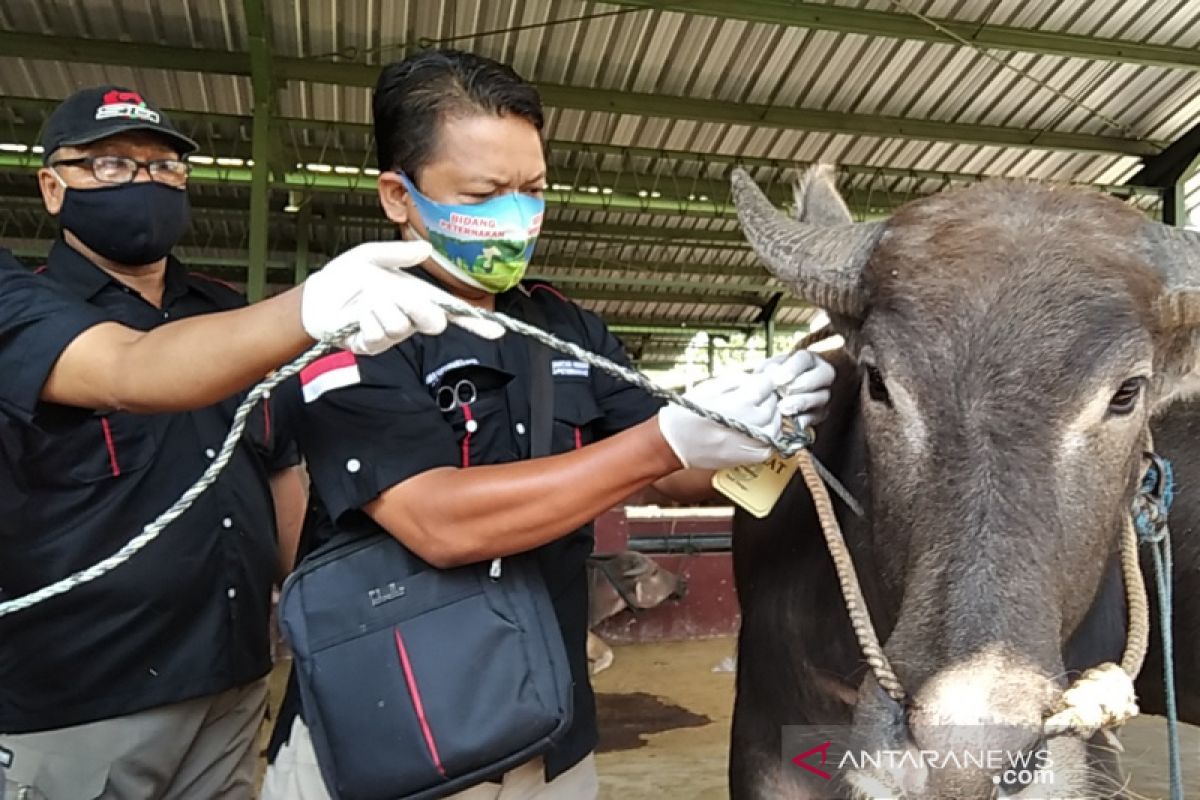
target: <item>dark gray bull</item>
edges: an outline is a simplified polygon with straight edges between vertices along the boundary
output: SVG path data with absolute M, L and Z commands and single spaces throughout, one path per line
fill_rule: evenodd
M 831 784 L 786 764 L 780 737 L 785 725 L 852 724 L 858 744 L 879 748 L 909 747 L 945 751 L 964 730 L 996 732 L 983 745 L 1008 752 L 1050 748 L 1054 788 L 995 784 L 995 772 L 973 767 L 885 774 L 865 766 L 850 777 L 840 796 L 902 796 L 877 785 L 916 781 L 908 796 L 939 799 L 1010 797 L 1105 797 L 1114 795 L 1113 777 L 1096 769 L 1096 749 L 1071 736 L 1040 741 L 1041 721 L 1068 683 L 1086 668 L 1122 657 L 1126 616 L 1117 547 L 1140 475 L 1152 416 L 1199 386 L 1200 237 L 1147 222 L 1137 211 L 1097 193 L 1010 183 L 987 183 L 914 201 L 883 222 L 853 224 L 826 171 L 810 171 L 797 193 L 800 220 L 779 215 L 743 172 L 734 174 L 735 195 L 744 232 L 768 267 L 801 297 L 828 310 L 847 347 L 833 358 L 838 371 L 829 418 L 819 426 L 815 453 L 868 508 L 861 520 L 835 501 L 876 630 L 910 700 L 904 709 L 882 691 L 864 664 L 808 494 L 797 477 L 767 520 L 735 517 L 735 575 L 743 614 L 730 768 L 733 799 L 829 796 Z M 1192 532 L 1200 513 L 1189 487 L 1200 483 L 1200 413 L 1192 406 L 1183 417 L 1163 419 L 1155 444 L 1175 460 L 1183 493 L 1174 512 L 1178 655 L 1183 717 L 1200 723 L 1200 539 Z M 1161 661 L 1148 659 L 1138 688 L 1143 712 L 1162 712 Z

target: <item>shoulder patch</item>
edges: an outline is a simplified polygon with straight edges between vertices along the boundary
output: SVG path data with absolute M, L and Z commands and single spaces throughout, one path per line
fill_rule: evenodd
M 311 403 L 318 399 L 325 393 L 332 390 L 358 384 L 362 379 L 355 355 L 347 351 L 342 351 L 321 358 L 304 368 L 299 375 L 304 403 Z
M 438 384 L 445 373 L 451 370 L 466 366 L 477 365 L 481 363 L 478 358 L 471 357 L 456 359 L 440 366 L 431 372 L 425 375 L 424 379 L 427 386 L 432 387 Z
M 554 359 L 551 363 L 553 376 L 576 377 L 588 378 L 590 373 L 590 366 L 585 362 L 573 359 Z

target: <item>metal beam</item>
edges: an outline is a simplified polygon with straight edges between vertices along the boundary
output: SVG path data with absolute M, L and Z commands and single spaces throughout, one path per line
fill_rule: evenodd
M 547 204 L 582 210 L 708 218 L 735 218 L 736 212 L 730 201 L 728 188 L 722 181 L 699 181 L 701 192 L 679 197 L 644 197 L 622 192 L 603 193 L 599 184 L 596 192 L 582 191 L 573 186 L 568 190 L 548 190 L 546 194 Z M 360 174 L 343 174 L 293 170 L 268 180 L 270 187 L 301 190 L 310 193 L 354 193 L 375 195 L 376 177 Z M 194 183 L 248 185 L 254 190 L 258 165 L 267 166 L 272 157 L 252 156 L 254 164 L 251 168 L 194 165 L 191 178 Z M 868 193 L 853 192 L 848 196 L 852 209 L 864 218 L 873 218 L 893 209 L 897 203 L 880 191 L 875 202 L 869 202 Z M 41 165 L 35 158 L 0 152 L 0 171 L 35 171 Z M 633 187 L 638 182 L 632 176 L 607 173 L 597 176 L 601 182 Z M 769 192 L 781 203 L 786 199 L 784 188 L 780 184 Z M 268 111 L 265 138 L 268 146 L 274 139 Z M 866 205 L 858 207 L 860 196 Z M 256 101 L 256 115 L 261 112 Z M 718 191 L 725 193 L 716 197 Z
M 608 325 L 611 332 L 619 336 L 639 336 L 675 340 L 676 343 L 689 340 L 699 332 L 736 333 L 745 333 L 748 328 L 716 326 L 699 330 L 691 329 L 682 331 L 675 327 L 669 325 L 655 324 L 631 324 Z
M 725 323 L 701 320 L 677 322 L 667 322 L 655 317 L 615 317 L 605 317 L 610 320 L 610 328 L 616 335 L 647 335 L 688 338 L 701 331 L 715 335 L 735 333 L 753 334 L 755 327 L 752 323 Z M 203 269 L 212 275 L 240 283 L 246 279 L 246 266 L 243 260 L 188 252 L 181 247 L 179 254 L 182 261 L 190 267 Z M 45 258 L 54 240 L 27 241 L 7 239 L 5 243 L 18 258 L 35 260 Z M 292 274 L 287 254 L 280 254 L 267 262 L 269 283 L 267 288 L 278 289 L 287 287 Z M 599 302 L 616 299 L 634 299 L 640 301 L 655 299 L 644 295 L 628 298 L 612 293 L 594 298 L 587 293 L 570 292 L 572 299 L 584 302 Z M 778 333 L 802 333 L 807 331 L 807 326 L 778 326 Z
M 1118 137 L 914 119 L 720 101 L 567 86 L 543 83 L 537 85 L 542 98 L 548 106 L 586 111 L 749 125 L 758 128 L 781 128 L 893 138 L 903 138 L 971 144 L 1151 156 L 1163 149 L 1152 142 Z M 4 32 L 0 34 L 0 52 L 19 57 L 94 63 L 165 70 L 182 70 L 250 76 L 249 54 L 50 36 L 38 34 Z M 373 88 L 378 75 L 379 66 L 277 56 L 273 61 L 274 72 L 281 79 Z
M 767 282 L 771 279 L 765 268 L 755 265 L 732 265 L 708 263 L 697 261 L 654 261 L 628 262 L 588 255 L 555 254 L 542 257 L 547 262 L 545 266 L 560 269 L 577 269 L 602 270 L 614 273 L 659 273 L 666 277 L 694 276 L 703 278 L 724 277 L 748 277 Z
M 740 230 L 674 228 L 657 225 L 609 224 L 552 219 L 546 221 L 544 230 L 553 235 L 569 234 L 595 237 L 651 240 L 641 244 L 654 244 L 686 246 L 688 242 L 714 243 L 720 245 L 732 245 L 738 249 L 749 248 Z M 370 207 L 344 204 L 325 203 L 320 207 L 327 224 L 348 225 L 392 231 L 395 224 L 379 215 L 378 210 Z M 222 215 L 244 218 L 245 210 L 240 202 L 226 198 L 197 196 L 192 198 L 191 206 L 196 217 L 208 215 L 218 217 Z M 29 207 L 37 198 L 0 194 L 0 204 Z M 291 215 L 273 211 L 271 217 L 291 219 Z M 1 162 L 6 156 L 0 155 Z
M 244 0 L 243 7 L 246 16 L 251 59 L 254 117 L 252 147 L 254 164 L 250 172 L 250 222 L 249 263 L 246 294 L 249 302 L 256 302 L 265 296 L 269 229 L 269 214 L 271 166 L 272 160 L 282 169 L 282 162 L 277 156 L 273 157 L 273 137 L 274 83 L 263 0 Z
M 548 281 L 563 288 L 566 293 L 575 298 L 588 300 L 678 303 L 684 302 L 711 305 L 760 305 L 763 301 L 763 295 L 773 289 L 765 280 L 761 283 L 745 282 L 716 283 L 648 278 L 630 278 L 619 275 L 605 276 L 574 275 L 569 272 L 548 273 L 545 265 L 537 265 L 529 275 L 530 279 Z M 308 236 L 304 232 L 308 228 L 303 211 L 297 216 L 298 232 L 294 262 L 288 253 L 276 252 L 257 262 L 249 262 L 246 258 L 211 257 L 199 254 L 184 261 L 222 267 L 238 275 L 238 280 L 246 280 L 250 263 L 261 264 L 264 272 L 292 269 L 292 279 L 299 284 L 308 274 Z M 53 243 L 52 239 L 31 240 L 23 239 L 17 251 L 30 257 L 45 257 Z M 783 304 L 787 307 L 808 307 L 803 301 L 790 298 Z
M 781 173 L 787 170 L 804 168 L 809 163 L 782 159 L 615 145 L 605 143 L 552 140 L 546 143 L 548 154 L 568 154 L 578 160 L 599 157 L 641 158 L 659 161 L 686 162 L 707 166 L 769 168 Z M 836 167 L 839 173 L 885 179 L 972 183 L 996 177 L 978 173 L 946 172 L 839 163 Z M 292 144 L 288 151 L 296 164 L 319 163 L 357 168 L 373 163 L 374 155 L 365 152 Z M 340 121 L 278 117 L 275 121 L 278 129 L 291 132 L 293 143 L 303 129 L 335 135 L 372 137 L 372 125 Z M 656 176 L 626 171 L 618 173 L 591 170 L 589 166 L 552 165 L 552 182 L 587 185 L 605 186 L 606 176 L 623 175 L 628 182 L 635 173 L 641 188 L 649 189 Z M 214 124 L 242 129 L 248 138 L 254 119 L 248 116 L 165 109 L 176 123 L 198 127 Z M 57 107 L 57 101 L 37 98 L 7 97 L 2 103 L 20 115 L 43 117 Z M 217 149 L 205 155 L 239 158 L 252 158 L 249 146 L 243 139 L 209 138 Z M 363 190 L 368 184 L 361 181 L 355 183 L 340 175 L 333 176 L 332 183 L 320 179 L 328 177 L 305 172 L 306 179 L 314 182 L 313 190 Z M 1077 183 L 1118 195 L 1155 194 L 1154 189 L 1130 184 Z M 40 132 L 40 124 L 26 124 L 3 127 L 21 138 L 20 143 L 34 144 Z M 668 197 L 672 193 L 664 190 L 674 178 L 660 175 L 658 190 Z M 686 187 L 687 178 L 678 178 L 679 186 Z M 375 191 L 372 181 L 368 190 Z M 767 187 L 768 192 L 781 191 Z
M 605 0 L 615 5 L 838 32 L 958 45 L 961 39 L 985 49 L 1026 52 L 1193 70 L 1200 70 L 1200 50 L 1066 33 L 930 17 L 928 23 L 916 15 L 789 0 Z
M 611 330 L 625 332 L 652 332 L 656 334 L 693 334 L 701 332 L 738 332 L 751 335 L 757 332 L 757 326 L 748 322 L 715 320 L 699 321 L 671 321 L 659 319 L 640 319 L 636 317 L 613 315 L 606 315 L 605 320 Z M 803 325 L 779 325 L 776 331 L 781 334 L 806 333 L 809 327 Z
M 713 293 L 715 297 L 727 293 L 739 294 L 744 296 L 749 294 L 764 295 L 776 288 L 765 280 L 758 282 L 733 281 L 716 283 L 700 281 L 674 280 L 667 278 L 630 278 L 619 275 L 588 276 L 574 274 L 568 270 L 560 272 L 547 272 L 547 265 L 541 264 L 527 277 L 537 280 L 545 280 L 558 286 L 599 287 L 618 286 L 623 288 L 647 290 L 646 300 L 669 299 L 661 292 L 674 291 L 688 292 L 698 290 Z M 768 300 L 765 296 L 758 300 Z
M 742 307 L 757 307 L 763 298 L 751 294 L 729 295 L 701 293 L 683 293 L 679 292 L 661 293 L 634 292 L 590 289 L 569 289 L 565 291 L 569 299 L 577 301 L 645 303 Z M 796 300 L 797 306 L 808 307 L 801 301 Z
M 604 143 L 551 140 L 547 145 L 549 152 L 569 153 L 578 158 L 587 156 L 600 157 L 640 158 L 674 162 L 686 162 L 727 167 L 737 166 L 772 169 L 780 173 L 790 169 L 802 169 L 811 163 L 778 158 L 772 158 L 617 145 Z M 871 177 L 879 179 L 901 179 L 927 181 L 973 183 L 993 178 L 997 176 L 978 173 L 909 169 L 893 167 L 838 163 L 835 170 L 841 174 Z M 1118 194 L 1139 194 L 1140 187 L 1125 185 L 1078 182 L 1078 184 Z M 589 174 L 585 169 L 582 173 L 585 177 Z
M 699 99 L 541 84 L 538 88 L 543 100 L 550 106 L 597 112 L 745 125 L 757 128 L 774 128 L 890 138 L 913 139 L 964 144 L 1123 154 L 1144 156 L 1158 153 L 1163 148 L 1152 142 L 1121 137 L 1034 130 L 1003 126 L 969 124 L 886 116 Z
M 206 273 L 236 282 L 246 281 L 247 267 L 245 258 L 231 258 L 188 252 L 188 248 L 177 248 L 174 252 L 181 262 L 190 268 L 203 268 Z M 4 244 L 18 259 L 45 259 L 55 240 L 19 240 L 5 239 Z M 267 261 L 268 277 L 272 283 L 290 285 L 288 281 L 291 277 L 291 267 L 286 260 L 275 258 Z
M 1200 123 L 1197 123 L 1158 155 L 1144 160 L 1140 169 L 1128 179 L 1127 184 L 1144 187 L 1163 188 L 1170 186 L 1189 168 L 1200 153 Z

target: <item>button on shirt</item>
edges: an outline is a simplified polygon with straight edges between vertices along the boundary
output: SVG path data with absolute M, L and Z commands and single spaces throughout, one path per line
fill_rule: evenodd
M 21 733 L 76 725 L 219 692 L 261 677 L 270 669 L 268 623 L 271 589 L 278 563 L 269 472 L 298 462 L 293 446 L 271 431 L 271 414 L 260 405 L 225 472 L 194 506 L 129 561 L 96 581 L 0 621 L 0 733 Z M 221 445 L 240 397 L 195 412 L 147 415 L 81 409 L 35 401 L 47 374 L 72 332 L 103 318 L 145 331 L 171 320 L 242 306 L 246 302 L 230 287 L 188 273 L 173 257 L 168 263 L 162 309 L 154 306 L 60 241 L 54 246 L 42 274 L 19 279 L 0 273 L 0 363 L 6 376 L 0 398 L 0 600 L 26 594 L 109 557 L 172 504 L 204 471 Z M 9 282 L 30 295 L 35 280 L 40 304 L 59 308 L 60 319 L 18 307 Z M 21 328 L 8 321 L 18 312 L 37 319 Z
M 356 358 L 346 352 L 329 356 L 306 369 L 296 383 L 288 384 L 281 408 L 307 460 L 315 494 L 339 531 L 368 533 L 381 530 L 360 508 L 389 488 L 429 469 L 507 463 L 529 457 L 531 367 L 526 339 L 512 333 L 492 342 L 451 326 L 437 337 L 416 336 L 378 356 Z M 593 696 L 588 677 L 586 647 L 588 613 L 585 562 L 595 543 L 591 523 L 537 549 L 537 557 L 565 639 L 575 685 L 574 724 L 560 745 L 546 756 L 547 776 L 552 779 L 594 749 L 597 736 Z M 554 393 L 553 454 L 580 448 L 652 417 L 662 404 L 641 390 L 557 352 L 552 359 Z M 621 346 L 598 317 L 566 300 L 547 284 L 529 284 L 496 297 L 497 311 L 523 319 L 519 291 L 540 305 L 552 333 L 624 365 L 629 363 Z M 291 721 L 280 716 L 277 730 L 288 731 Z

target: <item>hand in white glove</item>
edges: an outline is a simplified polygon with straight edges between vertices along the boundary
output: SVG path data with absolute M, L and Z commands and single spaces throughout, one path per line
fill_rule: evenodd
M 823 420 L 827 412 L 836 373 L 833 367 L 818 355 L 808 350 L 801 350 L 791 353 L 783 354 L 763 361 L 753 370 L 754 374 L 766 374 L 773 377 L 780 390 L 779 410 L 783 416 L 793 418 L 797 429 L 802 430 Z
M 359 331 L 343 339 L 339 344 L 358 355 L 373 355 L 384 351 L 418 332 L 433 335 L 443 333 L 448 321 L 485 338 L 497 338 L 505 332 L 498 324 L 471 316 L 447 314 L 435 301 L 455 301 L 452 296 L 427 282 L 404 273 L 403 269 L 419 265 L 430 257 L 431 246 L 425 241 L 393 241 L 362 244 L 333 259 L 304 282 L 301 306 L 301 322 L 307 334 L 317 340 L 331 335 L 351 323 L 359 324 Z
M 765 462 L 772 454 L 772 448 L 733 430 L 700 417 L 678 405 L 670 404 L 659 411 L 658 420 L 661 433 L 684 467 L 714 469 Z M 777 387 L 770 375 L 737 374 L 712 379 L 697 385 L 683 397 L 700 406 L 737 420 L 772 436 L 779 436 L 781 421 L 775 391 Z

